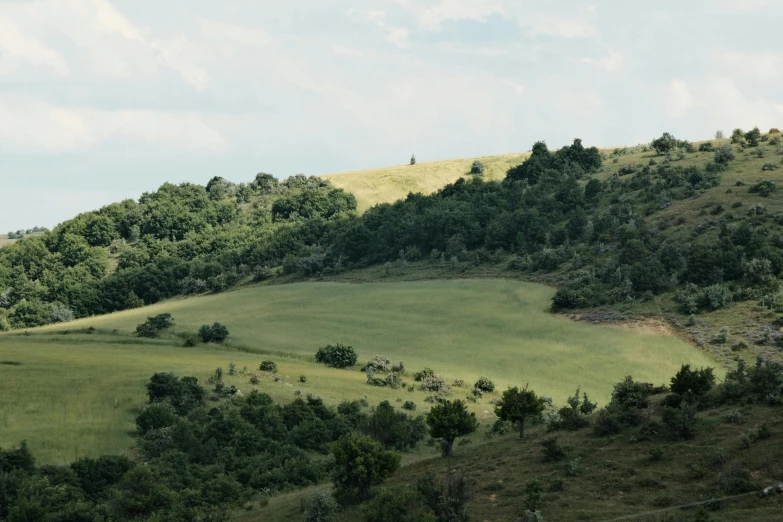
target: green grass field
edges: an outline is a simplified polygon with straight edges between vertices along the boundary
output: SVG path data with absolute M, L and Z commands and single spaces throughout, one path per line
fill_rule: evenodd
M 352 193 L 356 196 L 360 213 L 377 203 L 389 203 L 406 197 L 408 193 L 418 193 L 429 194 L 462 177 L 469 177 L 470 168 L 476 158 L 485 164 L 484 180 L 499 180 L 504 178 L 508 169 L 521 163 L 528 157 L 530 153 L 517 153 L 466 159 L 453 159 L 418 163 L 414 165 L 404 165 L 325 175 L 323 177 L 331 181 L 334 186 Z
M 78 456 L 125 451 L 131 445 L 134 413 L 144 402 L 144 382 L 157 370 L 193 375 L 205 380 L 219 365 L 226 370 L 230 361 L 253 372 L 264 358 L 275 360 L 280 368 L 280 383 L 265 375 L 259 388 L 281 401 L 293 400 L 295 390 L 317 395 L 332 403 L 366 396 L 371 405 L 385 399 L 413 400 L 426 412 L 425 393 L 369 387 L 361 371 L 331 370 L 311 361 L 317 347 L 338 341 L 355 346 L 363 363 L 377 353 L 405 363 L 410 372 L 429 366 L 448 379 L 464 379 L 469 385 L 482 375 L 492 378 L 501 390 L 510 385 L 528 385 L 562 403 L 578 385 L 601 403 L 607 401 L 612 385 L 627 374 L 656 383 L 666 382 L 683 363 L 715 366 L 714 361 L 673 336 L 584 325 L 546 313 L 552 290 L 545 286 L 509 280 L 490 279 L 360 284 L 308 283 L 274 286 L 253 286 L 216 295 L 168 301 L 149 307 L 33 330 L 33 335 L 5 334 L 0 337 L 1 359 L 20 362 L 20 366 L 0 365 L 0 440 L 14 444 L 26 438 L 41 462 L 66 462 Z M 146 316 L 164 312 L 172 313 L 177 323 L 169 339 L 147 342 L 131 337 L 131 333 Z M 232 334 L 226 346 L 181 347 L 183 335 L 195 333 L 200 325 L 216 321 L 226 324 Z M 488 395 L 472 407 L 486 423 L 494 418 Z M 248 392 L 248 374 L 227 380 Z M 75 332 L 90 326 L 99 330 L 93 335 Z M 467 396 L 467 390 L 453 389 L 454 397 Z M 307 384 L 298 383 L 301 373 L 308 377 Z

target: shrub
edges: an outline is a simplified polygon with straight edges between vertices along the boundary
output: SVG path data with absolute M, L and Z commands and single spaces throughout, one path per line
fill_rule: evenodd
M 421 381 L 421 385 L 420 386 L 423 391 L 432 392 L 438 392 L 447 390 L 448 386 L 445 379 L 433 374 Z
M 744 138 L 745 134 L 740 128 L 737 128 L 733 130 L 731 137 L 731 143 L 736 144 L 740 144 L 744 142 Z
M 710 142 L 705 142 L 701 144 L 700 143 L 699 148 L 698 147 L 699 152 L 713 152 L 714 150 L 713 144 Z
M 537 511 L 541 503 L 541 494 L 543 490 L 541 483 L 538 479 L 534 479 L 527 482 L 524 489 L 525 495 L 526 497 L 524 503 L 526 511 Z
M 300 375 L 299 378 L 299 382 L 302 383 L 306 383 L 307 381 L 307 377 L 304 375 Z
M 415 382 L 420 382 L 426 379 L 435 375 L 434 371 L 430 368 L 426 367 L 421 371 L 414 373 L 413 377 Z
M 268 361 L 263 361 L 260 365 L 259 370 L 261 371 L 273 373 L 277 373 L 277 366 L 275 362 L 266 360 Z
M 162 330 L 166 329 L 174 325 L 174 321 L 171 315 L 167 313 L 161 314 L 152 317 L 148 317 L 144 323 L 137 325 L 136 331 L 138 337 L 156 338 Z
M 754 127 L 752 130 L 744 134 L 744 137 L 750 147 L 757 147 L 762 137 L 761 133 L 758 127 Z
M 405 401 L 402 407 L 404 409 L 410 411 L 415 411 L 417 407 L 415 403 L 411 401 Z
M 261 382 L 260 381 L 258 374 L 254 374 L 250 376 L 249 382 L 253 385 L 257 385 Z
M 768 134 L 779 134 L 780 132 L 781 131 L 777 128 L 774 128 L 774 127 L 769 130 Z
M 201 341 L 205 343 L 222 343 L 229 336 L 229 332 L 225 326 L 218 322 L 216 322 L 212 325 L 202 325 L 198 332 L 198 336 Z
M 367 500 L 372 487 L 380 484 L 400 466 L 400 455 L 396 452 L 385 450 L 368 436 L 356 433 L 343 436 L 332 445 L 332 452 L 334 459 L 333 481 L 337 497 L 344 503 Z
M 766 163 L 762 166 L 761 170 L 764 171 L 771 171 L 778 170 L 779 166 L 777 164 L 771 163 Z
M 724 167 L 734 160 L 736 156 L 730 144 L 725 144 L 715 151 L 714 158 L 714 163 L 720 167 Z
M 541 443 L 543 448 L 544 460 L 546 462 L 554 462 L 560 460 L 565 457 L 565 453 L 559 445 L 558 445 L 556 437 L 546 439 Z
M 373 371 L 380 372 L 388 372 L 391 366 L 391 361 L 386 357 L 382 355 L 375 355 L 365 366 L 361 371 L 365 371 L 370 367 Z
M 683 366 L 671 380 L 671 391 L 676 394 L 683 395 L 690 394 L 698 397 L 707 393 L 715 385 L 715 377 L 713 372 L 713 368 L 704 368 L 696 370 L 691 370 L 689 363 Z
M 775 182 L 770 180 L 762 180 L 748 188 L 749 193 L 757 193 L 763 197 L 767 197 L 771 194 L 776 191 L 777 187 Z
M 483 175 L 485 171 L 485 167 L 483 163 L 479 160 L 475 160 L 472 164 L 470 172 L 473 175 Z
M 744 493 L 754 491 L 756 488 L 752 481 L 750 471 L 746 468 L 741 460 L 734 460 L 727 464 L 719 476 L 718 481 L 718 486 L 725 494 L 730 495 Z
M 334 345 L 328 345 L 318 350 L 315 357 L 316 361 L 334 368 L 346 368 L 354 366 L 356 364 L 358 357 L 353 347 L 344 345 L 339 342 Z
M 494 383 L 489 379 L 485 377 L 481 377 L 474 385 L 474 389 L 484 392 L 490 393 L 494 391 L 495 387 Z
M 434 406 L 427 415 L 426 420 L 431 437 L 443 440 L 443 456 L 449 456 L 452 454 L 453 443 L 456 438 L 475 432 L 478 422 L 474 413 L 468 412 L 464 402 L 457 400 L 452 401 L 445 401 Z
M 183 347 L 194 347 L 197 345 L 197 341 L 194 337 L 190 337 L 185 340 Z
M 304 512 L 304 522 L 335 522 L 339 509 L 338 504 L 330 494 L 323 492 L 318 492 L 313 495 L 310 502 L 310 507 Z
M 158 402 L 147 405 L 136 418 L 135 422 L 139 433 L 143 435 L 150 431 L 165 428 L 171 426 L 177 422 L 178 418 L 176 411 L 170 402 Z
M 695 414 L 696 410 L 695 406 L 687 402 L 683 401 L 678 408 L 665 407 L 662 414 L 662 422 L 667 431 L 669 437 L 674 440 L 684 440 L 693 438 L 695 431 Z

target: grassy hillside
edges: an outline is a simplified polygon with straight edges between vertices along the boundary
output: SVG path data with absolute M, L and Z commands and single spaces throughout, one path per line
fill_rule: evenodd
M 130 445 L 134 411 L 144 402 L 144 383 L 155 371 L 171 371 L 205 380 L 219 366 L 227 370 L 230 361 L 253 372 L 264 358 L 279 362 L 281 382 L 264 379 L 259 388 L 280 401 L 292 401 L 295 390 L 318 395 L 334 405 L 344 398 L 366 398 L 373 404 L 385 399 L 415 400 L 423 410 L 425 392 L 393 391 L 366 385 L 363 372 L 330 370 L 311 361 L 317 347 L 337 341 L 355 346 L 362 362 L 379 353 L 404 362 L 410 373 L 428 365 L 450 381 L 461 378 L 470 385 L 481 376 L 491 377 L 501 391 L 510 385 L 529 385 L 550 395 L 560 404 L 580 385 L 602 404 L 607 400 L 612 384 L 627 374 L 661 384 L 684 363 L 716 366 L 708 357 L 675 337 L 649 332 L 624 331 L 571 322 L 545 313 L 552 290 L 542 285 L 500 280 L 468 280 L 367 284 L 314 283 L 271 286 L 255 286 L 216 295 L 170 301 L 147 307 L 35 330 L 31 336 L 0 334 L 1 358 L 22 363 L 18 366 L 1 366 L 4 375 L 0 389 L 8 400 L 0 408 L 0 440 L 27 440 L 43 462 L 63 462 L 78 456 L 124 451 Z M 232 334 L 226 347 L 181 348 L 183 336 L 195 333 L 200 325 L 216 321 L 226 324 Z M 177 321 L 170 338 L 157 341 L 143 341 L 130 334 L 148 315 L 170 312 Z M 494 420 L 488 395 L 473 406 L 483 421 Z M 242 390 L 249 390 L 249 374 L 227 379 Z M 468 392 L 455 387 L 453 395 L 461 398 Z M 91 326 L 98 330 L 92 336 L 80 332 Z M 297 382 L 302 373 L 308 377 L 307 384 Z
M 480 160 L 486 168 L 484 178 L 488 180 L 503 180 L 508 169 L 520 163 L 529 156 L 529 152 L 503 155 L 466 159 L 453 159 L 418 163 L 414 165 L 404 165 L 324 175 L 333 185 L 355 195 L 358 203 L 357 208 L 361 212 L 378 203 L 390 203 L 406 197 L 408 193 L 416 193 L 429 194 L 456 180 L 469 174 L 473 161 Z
M 448 469 L 462 473 L 473 482 L 474 495 L 469 508 L 472 521 L 515 521 L 524 513 L 527 494 L 524 486 L 537 479 L 542 487 L 540 511 L 545 520 L 568 521 L 607 521 L 626 516 L 628 521 L 673 522 L 733 522 L 737 521 L 764 522 L 779 520 L 783 504 L 783 495 L 761 496 L 756 492 L 783 479 L 783 447 L 780 443 L 783 432 L 783 419 L 778 408 L 750 404 L 738 410 L 735 406 L 720 406 L 698 413 L 695 438 L 687 441 L 640 440 L 635 429 L 610 438 L 597 437 L 589 428 L 574 432 L 549 432 L 542 426 L 534 427 L 523 442 L 514 434 L 491 436 L 486 428 L 466 438 L 469 443 L 459 446 L 449 460 L 436 456 L 402 467 L 383 487 L 393 489 L 413 485 L 429 471 L 445 476 Z M 271 522 L 299 519 L 313 492 L 331 488 L 323 486 L 273 497 L 268 506 L 237 514 L 238 519 L 249 522 L 259 518 Z M 751 494 L 684 510 L 667 508 L 734 495 L 719 487 L 721 476 L 738 464 L 749 472 Z M 566 454 L 556 462 L 545 461 L 541 442 L 554 436 Z M 746 446 L 742 441 L 745 435 L 760 425 L 768 426 L 769 437 Z M 352 508 L 340 514 L 339 522 L 359 522 L 365 520 L 360 509 Z M 738 417 L 740 422 L 727 422 Z

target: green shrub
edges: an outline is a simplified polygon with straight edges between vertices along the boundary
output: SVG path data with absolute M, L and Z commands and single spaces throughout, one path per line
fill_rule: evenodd
M 476 160 L 472 163 L 470 173 L 473 175 L 483 175 L 485 171 L 485 167 L 483 163 L 478 160 Z
M 434 371 L 430 368 L 426 367 L 421 371 L 414 373 L 413 378 L 415 382 L 420 382 L 426 379 L 435 375 Z
M 362 369 L 362 371 L 366 371 L 369 368 L 376 372 L 386 372 L 390 370 L 391 366 L 391 361 L 386 357 L 382 355 L 375 355 Z
M 299 378 L 299 382 L 302 383 L 306 383 L 307 381 L 307 377 L 304 375 L 300 375 Z
M 701 144 L 700 143 L 699 148 L 698 147 L 699 152 L 713 152 L 714 150 L 713 144 L 710 142 L 705 142 Z
M 277 373 L 278 369 L 276 363 L 272 361 L 267 360 L 260 363 L 259 370 L 261 371 L 273 373 Z
M 703 368 L 696 370 L 691 370 L 690 365 L 687 364 L 682 366 L 675 376 L 671 380 L 671 391 L 676 394 L 683 395 L 689 394 L 697 397 L 705 394 L 715 385 L 715 377 L 713 372 L 713 368 Z
M 156 338 L 162 330 L 169 328 L 175 324 L 171 315 L 167 313 L 159 314 L 153 317 L 148 317 L 144 323 L 137 325 L 136 329 L 136 333 L 138 337 Z
M 558 445 L 556 437 L 544 439 L 541 444 L 543 448 L 544 462 L 554 462 L 560 460 L 565 457 L 565 453 L 562 448 Z
M 303 518 L 304 522 L 334 522 L 337 518 L 339 507 L 337 503 L 330 494 L 323 492 L 317 492 L 311 498 L 309 508 L 305 510 Z
M 770 180 L 762 180 L 748 188 L 749 193 L 757 193 L 763 197 L 767 197 L 771 194 L 777 190 L 776 183 Z
M 143 435 L 152 430 L 165 428 L 171 426 L 177 422 L 178 418 L 176 411 L 170 403 L 165 401 L 149 404 L 140 412 L 135 421 L 138 432 Z
M 202 325 L 198 332 L 198 336 L 201 341 L 205 343 L 222 343 L 229 336 L 229 332 L 227 328 L 219 322 L 216 322 L 212 325 Z
M 417 407 L 415 403 L 411 401 L 405 401 L 402 407 L 404 409 L 410 411 L 415 411 Z
M 696 421 L 695 417 L 696 409 L 694 405 L 687 402 L 682 402 L 678 408 L 664 407 L 662 415 L 662 422 L 666 430 L 669 437 L 673 440 L 685 440 L 693 438 L 695 434 L 695 425 Z
M 736 158 L 735 154 L 730 144 L 725 144 L 716 150 L 714 156 L 714 163 L 720 167 L 725 167 L 732 161 Z
M 346 368 L 354 366 L 356 364 L 358 357 L 353 347 L 344 345 L 339 342 L 334 345 L 328 345 L 318 350 L 315 357 L 316 361 L 330 367 L 337 368 Z
M 474 385 L 474 389 L 484 392 L 490 393 L 494 391 L 495 387 L 494 383 L 489 379 L 485 377 L 480 377 Z

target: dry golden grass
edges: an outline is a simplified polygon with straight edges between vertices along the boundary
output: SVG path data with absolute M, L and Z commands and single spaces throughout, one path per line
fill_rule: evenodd
M 472 163 L 477 159 L 485 165 L 484 179 L 499 180 L 504 178 L 508 169 L 521 163 L 529 156 L 528 152 L 475 158 L 443 160 L 418 163 L 414 165 L 404 165 L 326 175 L 322 176 L 331 181 L 333 185 L 355 195 L 358 202 L 358 209 L 361 213 L 375 204 L 393 202 L 406 197 L 408 193 L 418 193 L 429 194 L 462 177 L 468 177 Z

